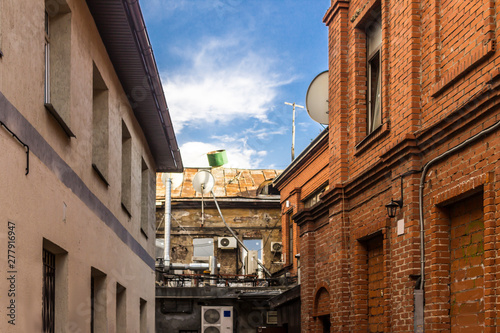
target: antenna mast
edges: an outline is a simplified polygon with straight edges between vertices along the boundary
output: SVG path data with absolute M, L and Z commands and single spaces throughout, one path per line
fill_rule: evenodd
M 292 139 L 291 156 L 291 160 L 293 161 L 295 157 L 294 149 L 295 147 L 295 107 L 298 107 L 304 109 L 304 106 L 299 105 L 294 102 L 295 103 L 291 103 L 285 102 L 284 104 L 288 105 L 293 106 L 292 128 Z

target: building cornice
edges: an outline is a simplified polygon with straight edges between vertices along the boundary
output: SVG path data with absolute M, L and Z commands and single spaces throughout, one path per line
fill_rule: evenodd
M 348 10 L 350 1 L 348 0 L 333 0 L 331 6 L 326 13 L 323 19 L 323 22 L 328 26 L 340 10 Z

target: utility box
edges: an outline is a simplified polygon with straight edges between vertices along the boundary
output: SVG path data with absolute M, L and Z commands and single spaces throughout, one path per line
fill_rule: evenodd
M 245 264 L 246 274 L 250 275 L 252 274 L 256 274 L 258 269 L 258 251 L 252 250 L 249 250 L 245 259 Z

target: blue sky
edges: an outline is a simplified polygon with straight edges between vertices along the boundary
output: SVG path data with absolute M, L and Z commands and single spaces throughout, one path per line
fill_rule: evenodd
M 265 168 L 284 169 L 291 162 L 292 122 L 292 108 L 283 102 L 296 103 L 305 106 L 305 96 L 309 85 L 316 75 L 328 68 L 327 28 L 322 21 L 331 0 L 141 0 L 141 6 L 159 70 L 185 167 L 208 166 L 206 152 L 225 148 L 229 161 L 226 167 L 245 168 Z M 304 109 L 297 109 L 295 157 L 322 131 L 323 127 L 313 121 Z

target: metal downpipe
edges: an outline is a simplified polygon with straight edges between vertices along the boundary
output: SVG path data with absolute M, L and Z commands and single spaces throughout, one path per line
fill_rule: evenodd
M 425 283 L 425 244 L 424 213 L 424 209 L 423 196 L 424 192 L 426 175 L 430 167 L 437 162 L 445 158 L 484 136 L 500 128 L 500 120 L 493 125 L 471 137 L 428 162 L 423 167 L 420 181 L 419 194 L 419 215 L 420 237 L 420 254 L 421 258 L 420 273 L 420 284 L 418 290 L 420 290 L 422 294 L 421 305 L 420 303 L 422 316 L 423 319 L 423 310 L 425 297 L 423 292 Z M 415 332 L 424 332 L 424 327 L 417 328 L 416 322 L 415 324 Z

